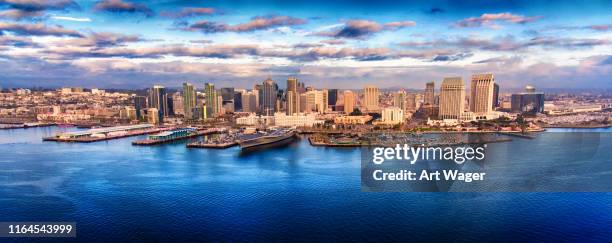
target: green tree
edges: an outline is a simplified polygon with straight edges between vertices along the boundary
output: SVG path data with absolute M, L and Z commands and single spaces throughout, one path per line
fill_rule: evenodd
M 354 110 L 348 115 L 355 116 L 360 116 L 364 114 L 360 111 L 360 109 L 359 108 L 354 108 Z

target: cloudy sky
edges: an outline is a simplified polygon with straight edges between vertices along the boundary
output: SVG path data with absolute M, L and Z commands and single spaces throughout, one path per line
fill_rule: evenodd
M 56 87 L 73 85 L 104 88 L 142 88 L 156 84 L 177 87 L 186 80 L 202 86 L 204 82 L 214 82 L 218 87 L 229 86 L 249 88 L 270 76 L 282 86 L 289 74 L 317 88 L 358 88 L 365 84 L 374 84 L 380 87 L 422 88 L 427 81 L 440 82 L 444 76 L 460 76 L 467 80 L 473 73 L 492 72 L 503 89 L 517 88 L 529 84 L 544 88 L 612 88 L 612 1 L 415 1 L 408 3 L 397 1 L 377 1 L 373 2 L 316 0 L 268 1 L 145 1 L 123 0 L 82 1 L 74 0 L 0 0 L 0 85 L 4 87 Z

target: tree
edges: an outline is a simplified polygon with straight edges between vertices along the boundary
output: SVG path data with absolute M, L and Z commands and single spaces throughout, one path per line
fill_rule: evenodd
M 354 110 L 348 115 L 355 116 L 360 116 L 364 114 L 360 111 L 360 109 L 359 108 L 354 108 Z

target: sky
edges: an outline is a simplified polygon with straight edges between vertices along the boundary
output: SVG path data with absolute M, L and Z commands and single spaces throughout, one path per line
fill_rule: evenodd
M 112 0 L 90 1 L 62 0 L 0 0 L 0 87 L 47 87 L 80 86 L 88 88 L 143 88 L 158 84 L 177 88 L 184 82 L 190 82 L 201 88 L 206 81 L 221 87 L 251 88 L 269 77 L 283 87 L 289 75 L 316 88 L 356 89 L 366 84 L 373 84 L 381 88 L 424 88 L 426 82 L 435 81 L 438 87 L 444 77 L 460 76 L 467 82 L 473 73 L 493 73 L 502 90 L 521 88 L 528 84 L 541 88 L 612 89 L 612 1 L 435 1 L 321 1 L 317 0 L 267 1 L 156 1 Z

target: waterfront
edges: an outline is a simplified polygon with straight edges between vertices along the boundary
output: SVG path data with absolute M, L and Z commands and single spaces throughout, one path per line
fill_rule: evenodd
M 282 147 L 242 154 L 237 146 L 223 150 L 184 148 L 188 140 L 151 147 L 132 147 L 131 142 L 146 136 L 132 137 L 86 144 L 42 142 L 41 137 L 52 135 L 60 128 L 45 127 L 0 131 L 0 206 L 5 213 L 0 214 L 0 221 L 76 221 L 79 240 L 145 239 L 172 240 L 283 240 L 290 239 L 317 240 L 359 240 L 438 239 L 442 237 L 458 240 L 475 241 L 483 238 L 505 240 L 513 239 L 582 240 L 611 241 L 609 226 L 612 222 L 612 193 L 367 193 L 360 190 L 360 149 L 312 147 L 303 139 Z M 580 157 L 578 140 L 569 135 L 561 140 L 515 139 L 511 142 L 491 144 L 500 154 L 492 160 L 504 160 L 533 152 L 525 163 L 544 159 L 541 155 L 559 151 L 548 149 L 548 145 L 565 146 L 566 154 L 576 156 L 562 161 L 602 161 L 610 158 L 609 142 L 591 148 L 591 157 Z M 592 130 L 570 129 L 554 129 L 549 132 L 572 131 L 611 132 L 609 128 Z M 533 142 L 539 142 L 539 151 L 528 145 Z M 564 165 L 550 169 L 562 170 Z

